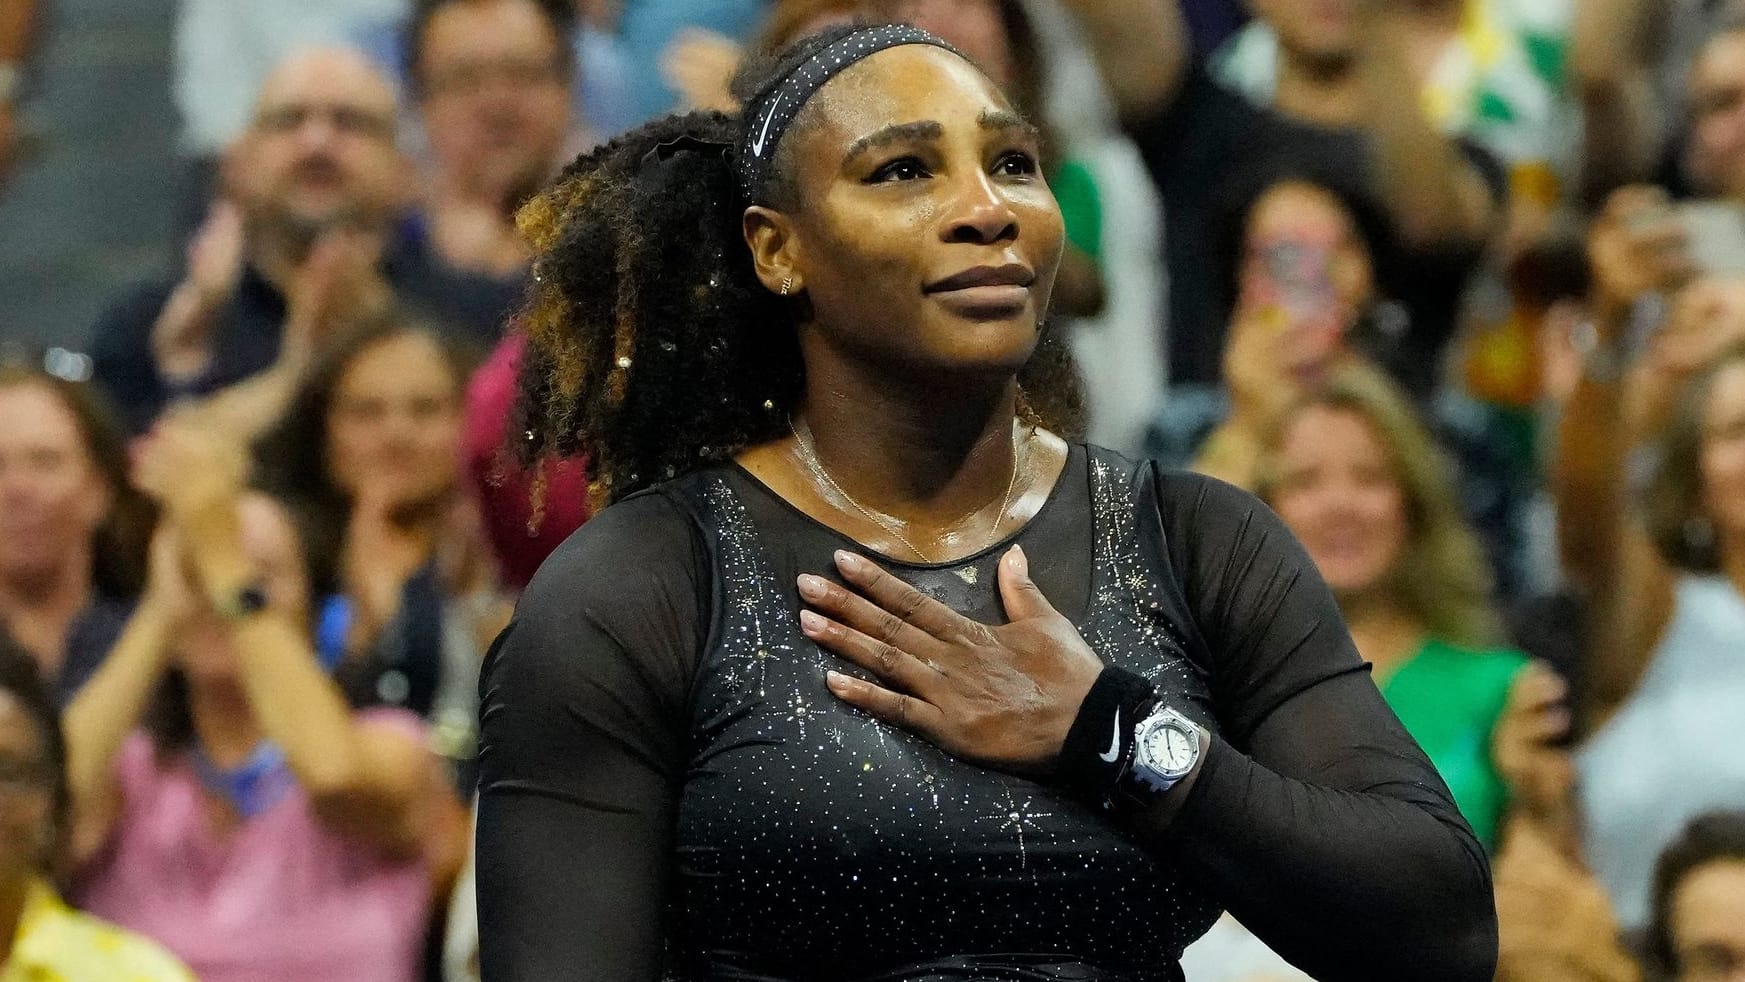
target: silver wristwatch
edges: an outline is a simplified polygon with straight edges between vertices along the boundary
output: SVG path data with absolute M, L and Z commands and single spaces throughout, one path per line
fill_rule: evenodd
M 1139 785 L 1160 793 L 1168 790 L 1192 772 L 1201 755 L 1201 731 L 1197 724 L 1174 709 L 1162 706 L 1137 725 L 1130 775 Z

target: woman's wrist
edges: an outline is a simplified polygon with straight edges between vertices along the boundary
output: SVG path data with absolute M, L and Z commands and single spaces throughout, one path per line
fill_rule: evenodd
M 1085 697 L 1064 740 L 1055 768 L 1055 781 L 1079 796 L 1102 806 L 1110 804 L 1126 778 L 1134 755 L 1136 727 L 1158 702 L 1154 686 L 1144 677 L 1112 665 L 1106 665 Z

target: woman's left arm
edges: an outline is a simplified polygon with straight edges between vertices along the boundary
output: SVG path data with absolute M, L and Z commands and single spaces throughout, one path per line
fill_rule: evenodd
M 1184 869 L 1264 941 L 1316 978 L 1490 982 L 1497 957 L 1496 920 L 1487 858 L 1431 764 L 1384 702 L 1349 637 L 1334 599 L 1300 546 L 1262 502 L 1228 485 L 1195 475 L 1163 476 L 1146 474 L 1168 547 L 1197 627 L 1208 645 L 1213 698 L 1223 735 L 1209 738 L 1197 769 L 1136 820 L 1134 834 Z M 956 755 L 1004 770 L 1041 775 L 1055 773 L 1068 731 L 1104 664 L 1032 583 L 1022 551 L 1014 550 L 999 569 L 1010 624 L 990 627 L 968 620 L 858 557 L 838 557 L 849 590 L 817 577 L 801 577 L 805 633 L 880 677 L 883 686 L 831 672 L 831 691 L 878 718 L 911 728 Z
M 1153 474 L 1163 531 L 1209 654 L 1213 694 L 1224 736 L 1212 738 L 1192 787 L 1186 788 L 1172 818 L 1154 821 L 1143 834 L 1185 868 L 1260 938 L 1316 978 L 1399 978 L 1488 981 L 1494 973 L 1498 939 L 1491 880 L 1485 854 L 1430 762 L 1387 707 L 1350 639 L 1336 602 L 1303 549 L 1275 515 L 1254 497 L 1209 479 Z

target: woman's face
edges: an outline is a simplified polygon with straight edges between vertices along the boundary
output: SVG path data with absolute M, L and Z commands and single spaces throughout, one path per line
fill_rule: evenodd
M 49 858 L 47 851 L 52 839 L 54 775 L 43 735 L 22 703 L 10 691 L 0 691 L 0 881 L 15 882 L 18 878 L 39 875 L 46 869 Z
M 1717 859 L 1688 873 L 1669 897 L 1669 929 L 1678 970 L 1678 982 L 1731 982 L 1745 976 L 1745 863 L 1735 859 Z
M 1271 188 L 1257 200 L 1247 219 L 1240 287 L 1243 306 L 1254 309 L 1277 308 L 1289 330 L 1289 343 L 1284 353 L 1294 374 L 1308 379 L 1319 375 L 1343 348 L 1347 333 L 1362 311 L 1374 302 L 1373 267 L 1350 216 L 1338 199 L 1321 187 L 1299 182 L 1285 182 Z
M 772 213 L 767 226 L 751 231 L 752 246 L 766 272 L 790 269 L 814 310 L 816 322 L 804 329 L 839 356 L 920 377 L 975 371 L 1011 375 L 1027 361 L 1036 343 L 1062 249 L 1063 229 L 1060 211 L 1037 166 L 1037 136 L 986 77 L 964 60 L 935 46 L 907 45 L 872 55 L 827 84 L 803 113 L 789 144 L 800 201 L 792 213 Z
M 422 333 L 409 332 L 392 336 L 361 351 L 343 372 L 333 394 L 327 422 L 327 462 L 334 485 L 355 496 L 374 490 L 396 505 L 423 503 L 440 497 L 453 487 L 457 477 L 461 416 L 459 382 L 446 355 L 435 340 Z
M 52 389 L 43 384 L 27 383 L 0 388 L 0 576 L 8 579 L 39 577 L 56 573 L 69 556 L 84 552 L 109 511 L 112 495 L 87 446 L 75 416 Z
M 295 624 L 306 624 L 310 609 L 309 586 L 301 548 L 294 526 L 282 507 L 270 498 L 256 494 L 244 495 L 238 506 L 242 550 L 262 588 L 270 607 L 283 612 Z M 229 625 L 203 604 L 180 634 L 176 663 L 191 680 L 208 683 L 234 681 L 238 668 Z M 194 597 L 203 597 L 190 581 L 189 588 Z
M 1410 530 L 1404 495 L 1385 447 L 1368 420 L 1349 410 L 1311 406 L 1286 427 L 1279 450 L 1279 482 L 1271 504 L 1303 544 L 1333 591 L 1347 595 L 1368 592 L 1383 584 L 1405 549 Z
M 1703 497 L 1706 510 L 1724 541 L 1738 542 L 1745 538 L 1745 359 L 1734 359 L 1714 377 L 1705 412 L 1701 458 Z

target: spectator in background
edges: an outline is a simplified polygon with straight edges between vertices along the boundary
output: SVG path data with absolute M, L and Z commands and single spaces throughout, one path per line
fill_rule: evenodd
M 1565 97 L 1564 67 L 1572 4 L 1569 0 L 1419 0 L 1402 4 L 1403 39 L 1424 83 L 1422 95 L 1426 116 L 1443 132 L 1467 137 L 1494 155 L 1509 171 L 1510 242 L 1522 245 L 1537 239 L 1559 201 L 1576 137 L 1574 110 Z M 1251 24 L 1218 55 L 1215 68 L 1219 78 L 1261 105 L 1273 105 L 1279 94 L 1281 47 L 1312 47 L 1315 14 L 1310 5 L 1279 0 L 1262 4 L 1264 18 Z
M 1562 682 L 1517 652 L 1498 648 L 1503 632 L 1478 538 L 1462 519 L 1451 473 L 1409 403 L 1375 369 L 1343 366 L 1286 411 L 1263 449 L 1257 491 L 1297 535 L 1337 598 L 1359 653 L 1371 666 L 1385 698 L 1432 760 L 1480 841 L 1494 850 L 1506 812 L 1512 807 L 1558 819 L 1569 765 L 1565 755 L 1547 745 L 1563 735 Z
M 1664 982 L 1734 982 L 1745 977 L 1745 811 L 1712 813 L 1693 820 L 1659 858 L 1654 877 L 1653 910 L 1646 943 L 1648 965 Z
M 455 273 L 412 242 L 395 238 L 395 224 L 407 209 L 409 168 L 395 143 L 394 93 L 387 80 L 360 55 L 343 48 L 306 51 L 287 59 L 262 87 L 253 124 L 227 155 L 227 198 L 219 201 L 190 246 L 187 270 L 180 278 L 145 285 L 116 303 L 97 325 L 92 342 L 96 378 L 113 396 L 131 428 L 142 431 L 172 400 L 205 395 L 277 366 L 289 378 L 299 374 L 318 338 L 342 325 L 381 311 L 396 299 L 433 312 L 446 329 L 483 345 L 495 342 L 505 302 L 500 284 Z
M 125 441 L 113 420 L 91 389 L 33 368 L 0 365 L 0 625 L 29 652 L 61 701 L 67 700 L 98 664 L 120 633 L 134 596 L 144 583 L 145 540 L 151 524 L 150 507 L 128 484 Z
M 295 53 L 310 48 L 353 43 L 369 23 L 402 16 L 409 0 L 301 0 L 293 5 L 274 0 L 176 0 L 172 91 L 181 119 L 181 150 L 191 163 L 191 197 L 197 210 L 217 191 L 221 158 L 251 127 L 255 97 L 278 66 Z
M 20 124 L 18 109 L 24 78 L 25 57 L 30 46 L 36 0 L 12 0 L 0 8 L 0 190 L 4 186 L 18 154 L 20 139 Z
M 154 541 L 149 586 L 120 643 L 66 712 L 66 725 L 73 813 L 72 856 L 86 909 L 158 939 L 186 960 L 204 982 L 331 979 L 412 982 L 417 978 L 432 909 L 458 865 L 465 819 L 425 744 L 424 728 L 410 714 L 389 710 L 352 711 L 317 659 L 308 636 L 309 585 L 289 515 L 270 499 L 242 491 L 242 455 L 186 421 L 168 421 L 142 447 L 135 477 L 165 510 L 167 522 Z
M 1293 405 L 1344 365 L 1361 360 L 1383 365 L 1395 348 L 1405 316 L 1399 305 L 1378 292 L 1371 246 L 1385 220 L 1359 200 L 1341 197 L 1328 183 L 1312 177 L 1290 177 L 1264 188 L 1219 220 L 1220 238 L 1207 245 L 1238 299 L 1224 357 L 1223 387 L 1177 385 L 1153 423 L 1148 453 L 1175 466 L 1189 466 L 1247 489 L 1255 488 L 1263 442 Z M 1479 530 L 1495 580 L 1505 587 L 1516 582 L 1521 517 L 1528 495 L 1496 451 L 1490 434 L 1469 424 L 1461 401 L 1444 396 L 1422 407 L 1442 443 L 1458 461 L 1459 498 L 1468 522 Z
M 1736 55 L 1702 66 L 1711 44 L 1739 31 L 1745 6 L 1737 0 L 1581 0 L 1576 4 L 1569 69 L 1583 109 L 1584 131 L 1581 155 L 1584 167 L 1583 200 L 1596 203 L 1623 185 L 1651 179 L 1658 165 L 1668 164 L 1662 177 L 1670 186 L 1686 187 L 1678 171 L 1676 146 L 1670 163 L 1662 158 L 1669 140 L 1676 145 L 1693 126 L 1718 122 L 1737 114 L 1739 100 L 1727 92 L 1737 88 L 1740 73 Z
M 1616 193 L 1589 234 L 1589 253 L 1594 273 L 1593 332 L 1582 377 L 1564 410 L 1554 476 L 1560 545 L 1569 577 L 1589 600 L 1588 715 L 1597 727 L 1578 754 L 1589 862 L 1607 885 L 1624 925 L 1638 927 L 1649 917 L 1651 868 L 1670 831 L 1704 810 L 1745 807 L 1745 757 L 1735 752 L 1745 689 L 1745 503 L 1745 290 L 1708 280 L 1680 287 L 1692 271 L 1681 225 L 1667 211 L 1663 194 L 1632 187 Z M 1634 343 L 1646 296 L 1657 292 L 1674 297 L 1671 316 L 1639 351 Z M 1640 499 L 1631 493 L 1626 464 L 1637 447 L 1652 448 L 1652 478 Z
M 433 156 L 431 188 L 420 217 L 432 251 L 451 267 L 519 286 L 531 255 L 514 226 L 514 211 L 556 174 L 571 122 L 569 91 L 577 68 L 572 43 L 578 23 L 570 0 L 417 0 L 406 32 L 407 70 Z
M 1517 652 L 1499 647 L 1502 630 L 1477 536 L 1461 517 L 1452 475 L 1408 400 L 1376 369 L 1352 361 L 1329 368 L 1325 379 L 1307 385 L 1264 437 L 1255 469 L 1257 491 L 1299 539 L 1338 602 L 1359 654 L 1368 662 L 1385 699 L 1433 763 L 1480 842 L 1494 853 L 1522 822 L 1532 824 L 1533 833 L 1567 846 L 1575 836 L 1568 797 L 1573 771 L 1566 752 L 1555 746 L 1567 724 L 1562 680 Z M 1293 981 L 1306 979 L 1228 917 L 1183 958 L 1189 977 L 1207 982 Z M 1574 982 L 1573 978 L 1514 976 L 1531 982 Z M 1551 876 L 1536 866 L 1521 875 Z
M 1681 184 L 1696 197 L 1745 201 L 1745 11 L 1737 12 L 1720 22 L 1699 50 L 1689 75 L 1686 112 L 1688 129 L 1678 159 Z
M 1170 303 L 1167 338 L 1173 381 L 1216 384 L 1232 300 L 1220 284 L 1217 261 L 1204 246 L 1216 238 L 1215 219 L 1229 211 L 1229 200 L 1270 182 L 1255 176 L 1308 172 L 1336 181 L 1340 196 L 1365 201 L 1386 220 L 1383 234 L 1373 245 L 1376 280 L 1411 316 L 1384 367 L 1416 395 L 1426 394 L 1437 382 L 1442 352 L 1454 331 L 1459 296 L 1500 220 L 1503 178 L 1493 159 L 1475 146 L 1443 137 L 1424 114 L 1418 97 L 1423 80 L 1407 55 L 1409 32 L 1399 5 L 1363 0 L 1325 4 L 1265 3 L 1261 14 L 1279 24 L 1293 18 L 1311 18 L 1302 31 L 1282 29 L 1279 86 L 1274 108 L 1256 107 L 1190 62 L 1188 41 L 1176 6 L 1166 0 L 1068 0 L 1083 24 L 1121 118 L 1142 154 L 1163 196 Z
M 663 56 L 673 41 L 688 29 L 703 29 L 741 43 L 753 37 L 769 5 L 768 0 L 621 0 L 622 13 L 618 21 L 619 37 L 627 66 L 631 73 L 629 91 L 635 97 L 634 121 L 638 123 L 674 109 L 680 96 L 663 75 L 661 64 Z
M 39 673 L 35 660 L 0 631 L 0 793 L 6 806 L 0 810 L 0 982 L 195 982 L 189 971 L 155 943 L 67 908 L 52 885 L 69 817 L 66 750 L 55 700 Z
M 336 663 L 355 703 L 409 708 L 436 724 L 437 747 L 453 761 L 471 760 L 479 658 L 505 621 L 475 503 L 460 491 L 462 396 L 471 362 L 426 328 L 391 319 L 339 338 L 313 367 L 284 416 L 256 448 L 260 483 L 287 504 L 305 534 L 315 595 L 323 602 L 320 644 L 326 659 Z

